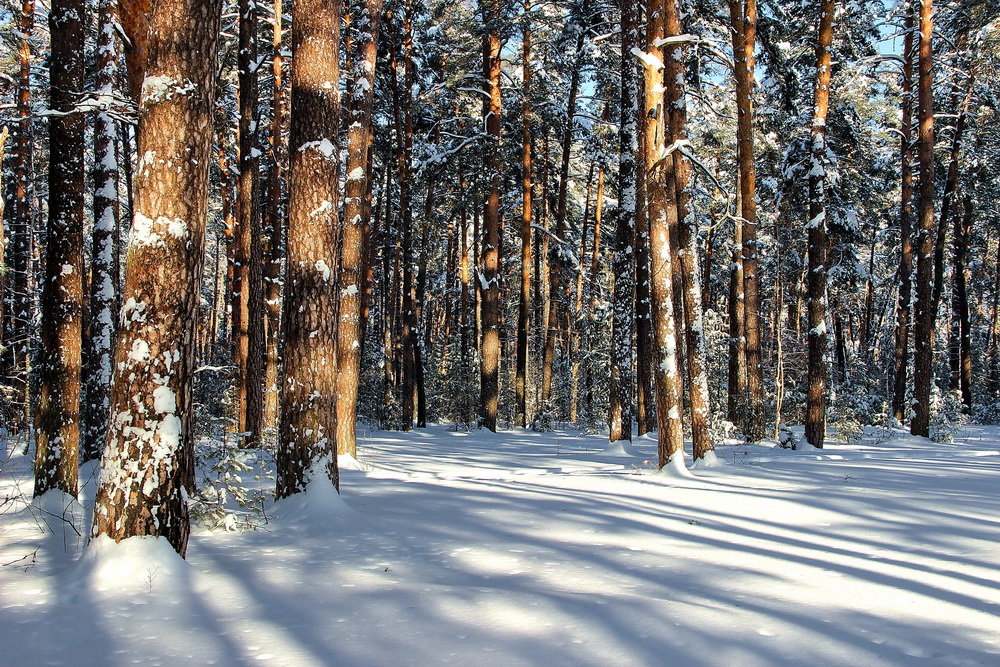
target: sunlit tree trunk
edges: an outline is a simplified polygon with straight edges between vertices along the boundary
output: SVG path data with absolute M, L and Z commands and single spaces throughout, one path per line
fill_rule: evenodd
M 659 44 L 665 36 L 666 4 L 675 0 L 648 0 L 645 51 L 643 58 L 645 80 L 642 130 L 644 135 L 643 154 L 646 177 L 646 206 L 649 226 L 650 252 L 650 285 L 658 431 L 659 463 L 661 467 L 670 463 L 683 465 L 683 433 L 681 417 L 681 396 L 682 380 L 677 353 L 676 325 L 674 320 L 673 267 L 671 261 L 670 228 L 677 224 L 675 165 L 667 155 L 668 114 L 663 93 L 665 81 L 664 50 Z
M 499 311 L 500 185 L 501 99 L 500 88 L 501 66 L 501 42 L 499 33 L 500 9 L 495 0 L 483 0 L 482 9 L 485 24 L 483 40 L 484 84 L 483 118 L 486 134 L 483 149 L 483 166 L 487 183 L 486 200 L 483 217 L 484 231 L 481 272 L 482 292 L 481 411 L 484 427 L 496 432 L 499 391 L 499 363 L 501 348 L 499 333 Z
M 677 239 L 679 244 L 677 255 L 680 264 L 673 270 L 681 276 L 682 293 L 674 297 L 683 303 L 686 372 L 684 377 L 688 395 L 694 459 L 703 459 L 714 449 L 711 433 L 711 410 L 706 363 L 702 293 L 699 277 L 697 223 L 690 201 L 690 161 L 684 151 L 687 123 L 685 65 L 683 58 L 683 46 L 679 44 L 666 47 L 667 55 L 665 78 L 667 107 L 669 115 L 669 142 L 673 148 L 672 157 L 674 165 L 678 223 Z M 678 37 L 684 33 L 676 0 L 668 0 L 665 4 L 665 28 L 667 37 Z
M 808 339 L 807 396 L 805 438 L 814 447 L 823 448 L 826 431 L 826 410 L 829 372 L 827 359 L 828 335 L 826 322 L 827 310 L 827 279 L 829 244 L 826 216 L 826 123 L 829 105 L 831 74 L 831 48 L 836 0 L 823 0 L 818 34 L 817 57 L 817 69 L 811 139 L 811 167 L 809 173 L 809 220 L 806 226 L 808 233 Z
M 292 18 L 292 38 L 289 209 L 286 288 L 283 313 L 284 352 L 279 427 L 276 494 L 280 498 L 303 492 L 312 484 L 327 479 L 339 487 L 335 440 L 337 379 L 336 278 L 339 178 L 339 60 L 341 8 L 340 0 L 295 0 Z
M 532 176 L 533 162 L 532 158 L 531 91 L 531 36 L 530 21 L 528 17 L 529 5 L 526 0 L 522 41 L 522 115 L 521 138 L 522 174 L 522 203 L 520 236 L 521 244 L 521 278 L 517 328 L 515 384 L 516 404 L 516 424 L 522 427 L 527 426 L 527 406 L 526 387 L 528 352 L 528 334 L 530 310 L 532 249 L 531 245 L 533 213 L 532 203 Z
M 348 9 L 350 13 L 351 49 L 348 66 L 352 68 L 348 98 L 347 177 L 345 190 L 343 238 L 341 245 L 338 325 L 337 453 L 356 456 L 356 435 L 357 403 L 363 340 L 361 315 L 363 293 L 361 289 L 366 244 L 371 242 L 364 236 L 370 224 L 371 172 L 372 116 L 379 23 L 382 4 L 381 0 L 351 0 Z
M 934 146 L 932 70 L 933 64 L 932 43 L 933 21 L 933 0 L 922 0 L 919 11 L 918 84 L 918 128 L 919 192 L 916 245 L 917 257 L 917 286 L 914 310 L 914 361 L 913 418 L 910 426 L 911 434 L 926 437 L 929 433 L 931 388 L 933 381 L 934 322 L 936 310 L 932 297 L 934 270 L 934 162 L 933 150 Z
M 96 500 L 93 533 L 118 540 L 137 535 L 165 536 L 181 555 L 185 554 L 190 527 L 185 494 L 193 490 L 192 388 L 196 324 L 202 274 L 217 71 L 216 59 L 222 3 L 218 0 L 160 0 L 148 15 L 128 3 L 122 5 L 123 26 L 132 48 L 129 52 L 130 68 L 142 85 L 137 136 L 140 161 L 136 172 L 134 217 L 126 260 L 122 310 L 117 341 L 111 421 Z M 133 62 L 140 54 L 149 54 L 146 62 Z

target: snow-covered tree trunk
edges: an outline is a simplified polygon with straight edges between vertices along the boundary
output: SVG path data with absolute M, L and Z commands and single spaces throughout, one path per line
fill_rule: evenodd
M 49 201 L 44 279 L 41 300 L 41 374 L 34 492 L 37 497 L 50 489 L 59 489 L 74 496 L 77 492 L 81 364 L 83 321 L 83 236 L 84 214 L 84 144 L 85 116 L 77 108 L 84 85 L 83 22 L 85 3 L 81 0 L 54 0 L 49 13 L 49 28 L 51 37 L 50 66 L 50 108 L 57 113 L 49 118 Z
M 644 87 L 642 129 L 644 136 L 643 155 L 646 177 L 646 205 L 649 227 L 652 324 L 659 452 L 659 465 L 683 465 L 683 434 L 681 410 L 682 377 L 677 352 L 677 334 L 674 316 L 673 267 L 671 259 L 670 229 L 678 223 L 675 190 L 676 185 L 674 164 L 668 152 L 668 113 L 664 92 L 665 88 L 664 50 L 661 44 L 665 36 L 666 0 L 648 0 L 645 51 L 638 51 L 644 66 Z
M 826 216 L 826 125 L 829 106 L 831 75 L 831 50 L 836 0 L 823 0 L 818 30 L 817 63 L 813 118 L 811 130 L 811 167 L 808 173 L 809 197 L 809 220 L 806 225 L 808 236 L 808 320 L 807 399 L 805 429 L 805 439 L 814 447 L 823 448 L 826 430 L 826 410 L 829 374 L 827 356 L 828 339 L 827 318 L 827 280 L 829 245 Z
M 908 372 L 913 260 L 913 188 L 912 155 L 913 64 L 914 60 L 913 38 L 914 34 L 914 11 L 912 5 L 905 11 L 904 30 L 900 138 L 901 181 L 900 186 L 900 257 L 898 273 L 898 295 L 895 332 L 892 409 L 893 417 L 902 423 L 907 417 L 906 395 Z
M 363 345 L 362 312 L 362 281 L 365 262 L 366 232 L 370 225 L 371 172 L 372 118 L 378 34 L 382 0 L 351 0 L 348 10 L 350 14 L 351 45 L 348 62 L 352 70 L 349 90 L 348 111 L 347 153 L 343 235 L 340 254 L 340 266 L 338 343 L 337 449 L 338 454 L 356 455 L 356 428 L 358 392 Z
M 755 441 L 764 436 L 764 412 L 761 345 L 759 267 L 757 241 L 756 172 L 754 154 L 754 103 L 753 98 L 757 12 L 757 0 L 728 0 L 732 28 L 737 114 L 737 136 L 739 171 L 740 215 L 739 260 L 743 283 L 743 305 L 731 311 L 737 315 L 742 311 L 742 337 L 744 341 L 744 357 L 737 356 L 737 361 L 745 364 L 742 376 L 746 383 L 744 388 L 731 386 L 729 390 L 745 396 L 745 414 L 738 415 L 744 421 L 741 425 L 748 440 Z
M 690 203 L 690 162 L 683 148 L 687 141 L 686 75 L 682 43 L 666 46 L 666 94 L 670 128 L 669 140 L 674 149 L 672 155 L 676 177 L 676 190 L 678 225 L 677 239 L 679 244 L 677 255 L 680 265 L 673 270 L 681 275 L 682 295 L 677 296 L 683 303 L 686 372 L 685 376 L 690 412 L 694 460 L 703 459 L 714 448 L 711 435 L 711 408 L 705 355 L 706 349 L 699 271 L 697 222 Z M 678 37 L 684 33 L 676 0 L 665 0 L 665 29 L 667 37 Z
M 919 30 L 918 62 L 918 132 L 919 190 L 916 237 L 917 269 L 916 279 L 917 285 L 914 307 L 914 354 L 913 417 L 911 421 L 911 434 L 925 437 L 929 435 L 931 387 L 933 383 L 934 330 L 936 310 L 933 300 L 935 223 L 934 200 L 934 124 L 932 67 L 933 0 L 921 0 L 918 21 Z
M 121 5 L 125 32 L 132 46 L 128 59 L 148 53 L 146 63 L 131 63 L 131 70 L 142 80 L 137 137 L 139 161 L 135 176 L 135 208 L 128 246 L 116 354 L 111 419 L 95 506 L 94 535 L 106 535 L 117 541 L 137 535 L 165 536 L 182 556 L 190 533 L 186 497 L 193 483 L 192 387 L 196 328 L 202 275 L 215 102 L 217 49 L 222 5 L 221 0 L 159 0 L 143 20 L 130 23 L 125 18 L 136 16 L 136 7 L 129 3 Z
M 257 66 L 257 13 L 255 0 L 239 0 L 238 40 L 237 53 L 239 101 L 238 144 L 239 148 L 234 246 L 234 266 L 232 328 L 233 360 L 236 371 L 234 406 L 237 432 L 246 435 L 246 445 L 252 446 L 259 442 L 263 408 L 264 315 L 263 302 L 263 252 L 264 242 L 257 202 L 258 195 L 259 129 Z
M 487 183 L 486 198 L 483 216 L 484 233 L 481 263 L 482 307 L 481 395 L 480 399 L 483 427 L 496 432 L 499 395 L 499 366 L 501 347 L 499 327 L 500 309 L 499 297 L 500 205 L 501 92 L 500 87 L 501 69 L 500 8 L 497 0 L 482 0 L 481 7 L 484 22 L 483 33 L 484 90 L 489 94 L 484 96 L 482 112 L 486 135 L 483 145 L 483 166 Z
M 635 269 L 635 225 L 638 179 L 638 122 L 640 90 L 636 59 L 632 51 L 639 48 L 639 23 L 640 5 L 630 0 L 620 0 L 622 40 L 620 67 L 622 80 L 621 89 L 619 135 L 619 201 L 616 219 L 613 265 L 612 327 L 609 402 L 609 442 L 632 440 L 633 390 L 636 381 L 633 369 L 633 349 Z
M 92 248 L 89 301 L 90 317 L 84 371 L 85 400 L 82 425 L 82 454 L 84 461 L 97 460 L 103 452 L 110 413 L 110 393 L 113 365 L 115 321 L 118 311 L 118 250 L 116 242 L 119 220 L 118 197 L 118 158 L 115 140 L 117 125 L 108 112 L 114 98 L 114 84 L 119 63 L 115 30 L 117 20 L 112 0 L 100 0 L 98 18 L 96 92 L 100 109 L 94 119 L 94 175 Z
M 326 478 L 337 487 L 339 481 L 335 447 L 337 374 L 336 357 L 336 314 L 337 288 L 334 272 L 338 254 L 337 243 L 339 175 L 339 63 L 341 0 L 295 0 L 292 18 L 292 51 L 289 206 L 286 285 L 283 324 L 285 345 L 279 431 L 277 493 L 279 498 L 305 491 L 310 484 Z
M 951 341 L 949 343 L 949 358 L 951 370 L 951 388 L 960 392 L 965 410 L 972 409 L 972 337 L 970 315 L 969 282 L 969 240 L 971 236 L 974 211 L 971 195 L 964 198 L 961 215 L 956 211 L 953 225 L 953 277 Z

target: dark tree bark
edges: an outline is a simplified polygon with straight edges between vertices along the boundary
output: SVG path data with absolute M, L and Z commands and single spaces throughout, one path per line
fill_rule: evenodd
M 272 117 L 270 136 L 271 159 L 268 186 L 269 205 L 267 211 L 267 220 L 264 255 L 264 302 L 266 314 L 265 325 L 264 398 L 262 428 L 266 429 L 276 427 L 278 419 L 280 352 L 281 302 L 281 279 L 284 255 L 283 240 L 287 220 L 284 202 L 288 158 L 285 134 L 288 122 L 285 76 L 285 59 L 282 54 L 284 41 L 282 28 L 283 0 L 274 0 L 272 31 L 272 66 L 273 84 Z
M 905 15 L 904 30 L 901 114 L 901 141 L 900 146 L 901 166 L 900 237 L 900 260 L 898 272 L 898 298 L 896 310 L 892 411 L 894 418 L 901 422 L 907 418 L 906 397 L 908 369 L 913 260 L 913 229 L 912 119 L 913 99 L 913 71 L 914 53 L 913 44 L 914 22 L 912 5 Z
M 219 0 L 160 0 L 140 22 L 128 22 L 137 13 L 131 3 L 122 4 L 123 27 L 131 45 L 131 68 L 143 81 L 137 138 L 140 161 L 136 174 L 135 212 L 127 256 L 122 312 L 116 347 L 116 372 L 112 397 L 112 416 L 96 501 L 94 533 L 107 535 L 116 541 L 139 535 L 165 536 L 181 555 L 185 554 L 190 527 L 185 494 L 193 489 L 192 387 L 196 325 L 203 262 L 217 71 L 216 59 L 222 4 Z M 146 62 L 135 63 L 138 54 L 148 54 Z
M 263 411 L 264 314 L 263 309 L 263 251 L 264 242 L 257 202 L 258 192 L 258 146 L 259 124 L 257 72 L 257 13 L 255 0 L 239 0 L 238 69 L 239 103 L 239 169 L 236 200 L 235 265 L 233 324 L 233 360 L 237 370 L 235 405 L 237 431 L 244 435 L 247 446 L 254 446 L 259 442 Z
M 82 426 L 82 454 L 84 461 L 97 460 L 103 451 L 110 412 L 110 393 L 113 365 L 113 341 L 118 309 L 117 297 L 118 283 L 118 252 L 116 239 L 119 223 L 118 200 L 118 159 L 115 142 L 116 124 L 107 111 L 113 102 L 114 86 L 118 65 L 115 30 L 116 16 L 111 0 L 102 0 L 99 5 L 98 23 L 96 92 L 101 109 L 95 116 L 93 137 L 94 153 L 93 229 L 89 301 L 90 324 L 85 357 L 84 376 L 85 401 Z
M 823 0 L 818 31 L 817 58 L 817 70 L 811 138 L 811 167 L 809 173 L 809 221 L 806 226 L 808 231 L 808 343 L 807 396 L 805 438 L 813 447 L 823 448 L 826 431 L 826 410 L 828 386 L 826 295 L 829 246 L 826 217 L 826 123 L 829 105 L 831 74 L 831 51 L 835 0 Z
M 75 110 L 84 84 L 83 23 L 79 18 L 85 13 L 83 0 L 54 0 L 49 13 L 49 27 L 51 38 L 50 71 L 50 108 L 59 113 L 49 118 L 49 201 L 44 280 L 42 288 L 41 356 L 42 360 L 39 406 L 39 428 L 36 448 L 34 493 L 36 497 L 51 489 L 59 489 L 73 496 L 77 494 L 81 360 L 84 297 L 83 293 L 84 155 L 85 115 Z
M 639 47 L 639 3 L 623 0 L 619 3 L 622 17 L 621 75 L 622 79 L 620 107 L 619 142 L 619 204 L 616 219 L 615 242 L 613 265 L 612 327 L 609 402 L 609 441 L 613 442 L 632 439 L 633 389 L 636 380 L 633 371 L 633 336 L 635 309 L 635 226 L 638 180 L 638 123 L 640 87 L 636 61 L 632 51 Z
M 284 360 L 280 409 L 276 493 L 280 499 L 306 490 L 312 484 L 327 481 L 340 488 L 335 445 L 336 418 L 337 364 L 336 312 L 337 290 L 336 278 L 339 174 L 338 134 L 340 105 L 339 92 L 340 0 L 295 0 L 292 18 L 292 51 L 289 206 L 286 289 L 283 312 Z
M 12 156 L 13 200 L 5 212 L 9 231 L 5 249 L 5 262 L 7 269 L 8 306 L 6 312 L 5 348 L 0 355 L 2 374 L 13 390 L 11 400 L 15 408 L 11 413 L 9 429 L 13 432 L 19 432 L 27 425 L 30 349 L 29 345 L 32 302 L 30 279 L 32 268 L 32 157 L 33 136 L 31 113 L 31 70 L 32 62 L 31 43 L 34 26 L 35 0 L 23 0 L 17 17 L 18 37 L 18 77 L 15 115 L 18 119 L 13 136 Z
M 922 0 L 919 12 L 918 85 L 918 122 L 919 196 L 916 245 L 917 259 L 914 341 L 915 346 L 913 404 L 914 415 L 911 424 L 911 434 L 925 437 L 929 434 L 931 386 L 933 382 L 933 359 L 935 306 L 932 296 L 934 269 L 934 160 L 933 151 L 934 145 L 932 72 L 933 64 L 932 42 L 933 22 L 933 0 Z

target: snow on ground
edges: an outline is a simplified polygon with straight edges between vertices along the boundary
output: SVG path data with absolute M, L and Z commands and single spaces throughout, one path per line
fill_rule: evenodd
M 74 563 L 74 531 L 16 499 L 30 496 L 30 460 L 10 451 L 0 479 L 0 664 L 428 665 L 1000 665 L 1000 428 L 970 427 L 956 444 L 940 445 L 897 432 L 888 440 L 800 453 L 749 444 L 721 448 L 718 466 L 696 469 L 691 477 L 651 475 L 656 443 L 645 437 L 628 448 L 607 449 L 600 436 L 522 431 L 459 433 L 437 426 L 410 434 L 370 432 L 362 440 L 357 469 L 342 471 L 343 506 L 331 521 L 316 520 L 315 508 L 272 519 L 257 532 L 196 532 L 185 565 L 154 540 L 93 549 Z M 93 498 L 92 480 L 81 495 L 85 509 Z

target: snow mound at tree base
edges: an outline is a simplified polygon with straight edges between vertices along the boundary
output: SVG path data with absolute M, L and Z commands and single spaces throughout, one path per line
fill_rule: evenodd
M 658 470 L 653 473 L 653 477 L 665 480 L 678 480 L 695 479 L 695 477 L 686 466 L 683 454 L 679 452 L 671 457 L 669 461 Z
M 636 454 L 628 441 L 616 441 L 618 442 L 611 443 L 597 454 L 597 455 L 624 458 L 634 458 Z
M 692 465 L 692 469 L 699 469 L 723 467 L 727 464 L 719 458 L 714 450 L 710 450 L 700 459 L 695 460 Z
M 319 475 L 310 482 L 305 491 L 291 495 L 276 502 L 273 508 L 273 515 L 281 523 L 299 526 L 327 526 L 331 525 L 342 526 L 352 523 L 361 516 L 346 503 L 328 478 Z
M 105 534 L 92 539 L 78 565 L 77 580 L 83 583 L 91 592 L 106 596 L 129 596 L 157 595 L 174 598 L 180 593 L 188 590 L 189 576 L 189 566 L 174 549 L 165 537 L 147 536 L 135 536 L 116 542 Z

